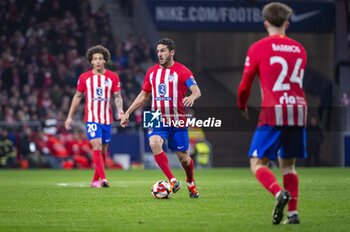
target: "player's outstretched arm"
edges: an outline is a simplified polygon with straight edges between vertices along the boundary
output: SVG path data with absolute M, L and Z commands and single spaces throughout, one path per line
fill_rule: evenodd
M 65 126 L 66 130 L 70 130 L 71 129 L 71 125 L 70 125 L 72 121 L 74 113 L 77 107 L 78 107 L 83 96 L 83 92 L 77 91 L 76 92 L 72 100 L 71 104 L 67 118 L 65 122 Z
M 118 113 L 117 121 L 118 120 L 119 120 L 123 117 L 124 113 L 123 106 L 123 100 L 121 95 L 121 91 L 119 91 L 114 93 L 115 103 Z
M 191 93 L 191 95 L 183 98 L 183 102 L 184 106 L 188 107 L 192 107 L 194 103 L 194 101 L 198 99 L 201 95 L 201 92 L 198 86 L 199 85 L 193 85 L 190 87 Z
M 128 109 L 123 116 L 121 120 L 121 126 L 125 128 L 127 125 L 129 121 L 129 118 L 130 114 L 140 107 L 146 102 L 150 95 L 150 92 L 145 92 L 147 91 L 142 90 L 136 98 L 132 104 Z

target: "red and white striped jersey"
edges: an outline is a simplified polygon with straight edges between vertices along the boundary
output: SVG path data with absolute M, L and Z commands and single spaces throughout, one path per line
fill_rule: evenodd
M 95 75 L 92 70 L 88 71 L 88 72 L 81 74 L 78 81 L 77 90 L 80 92 L 85 92 L 85 122 L 93 122 L 101 124 L 112 124 L 113 120 L 112 110 L 111 105 L 111 101 L 112 95 L 116 92 L 120 91 L 120 84 L 119 77 L 116 73 L 106 70 L 105 74 L 101 75 Z
M 167 123 L 171 122 L 171 125 L 173 125 L 181 120 L 186 123 L 186 118 L 184 106 L 182 101 L 185 96 L 187 90 L 190 85 L 189 83 L 196 84 L 192 72 L 188 68 L 181 64 L 176 61 L 172 67 L 166 68 L 161 67 L 159 63 L 150 68 L 146 74 L 142 88 L 142 90 L 152 93 L 152 110 L 161 112 L 163 117 Z
M 306 126 L 307 102 L 302 87 L 304 71 L 307 59 L 306 52 L 301 44 L 283 35 L 275 35 L 273 36 L 268 36 L 251 45 L 248 52 L 245 62 L 243 77 L 238 90 L 238 105 L 242 110 L 246 107 L 254 77 L 258 74 L 262 91 L 262 106 L 259 118 L 258 126 L 264 125 L 279 126 Z

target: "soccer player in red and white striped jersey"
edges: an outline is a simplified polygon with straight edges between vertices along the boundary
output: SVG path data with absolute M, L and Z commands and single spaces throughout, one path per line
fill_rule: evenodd
M 108 144 L 111 142 L 111 128 L 113 121 L 113 117 L 111 103 L 111 99 L 114 97 L 115 104 L 118 111 L 118 120 L 124 115 L 123 107 L 123 103 L 120 90 L 120 82 L 117 74 L 105 69 L 105 64 L 110 58 L 110 54 L 107 48 L 100 45 L 89 48 L 86 55 L 89 62 L 93 65 L 93 69 L 80 75 L 78 82 L 77 90 L 73 98 L 67 119 L 65 123 L 65 128 L 70 131 L 71 127 L 71 124 L 75 110 L 79 105 L 84 93 L 86 97 L 85 104 L 85 118 L 87 134 L 93 149 L 93 159 L 95 163 L 95 172 L 91 186 L 95 188 L 105 187 L 109 187 L 104 168 L 104 157 L 107 153 Z M 98 181 L 101 177 L 101 182 Z
M 140 93 L 126 112 L 120 123 L 124 128 L 128 123 L 130 114 L 145 103 L 152 93 L 152 110 L 160 112 L 169 127 L 153 128 L 149 128 L 148 133 L 149 143 L 154 155 L 155 160 L 169 180 L 171 184 L 174 193 L 181 188 L 180 182 L 177 181 L 170 169 L 168 162 L 168 158 L 162 148 L 163 143 L 168 139 L 168 147 L 175 151 L 186 173 L 187 179 L 187 186 L 189 190 L 191 198 L 198 198 L 199 194 L 194 181 L 193 172 L 193 160 L 190 158 L 188 150 L 189 145 L 188 130 L 185 126 L 178 122 L 186 122 L 184 106 L 191 107 L 196 99 L 200 97 L 200 91 L 191 71 L 183 65 L 174 61 L 175 48 L 175 44 L 171 39 L 163 38 L 157 43 L 157 52 L 159 63 L 150 68 L 147 73 Z M 187 89 L 190 89 L 192 95 L 185 96 Z
M 182 101 L 185 97 L 186 92 L 189 87 L 187 85 L 196 85 L 192 72 L 187 68 L 183 65 L 175 61 L 172 66 L 166 69 L 161 67 L 159 63 L 150 68 L 146 74 L 142 88 L 144 91 L 152 93 L 152 111 L 160 111 L 166 123 L 172 124 L 180 120 L 185 122 L 186 121 L 184 105 Z
M 283 218 L 283 210 L 288 202 L 288 217 L 285 223 L 295 224 L 300 222 L 297 211 L 298 189 L 298 176 L 295 169 L 295 158 L 306 158 L 306 134 L 305 130 L 307 103 L 302 87 L 304 70 L 306 65 L 306 51 L 300 43 L 286 36 L 285 32 L 289 25 L 288 20 L 293 10 L 283 3 L 272 2 L 263 8 L 264 23 L 269 35 L 253 44 L 249 49 L 245 62 L 243 77 L 238 90 L 238 105 L 244 116 L 248 119 L 247 103 L 254 78 L 258 73 L 262 92 L 262 105 L 257 129 L 254 134 L 249 153 L 251 169 L 261 184 L 277 198 L 273 216 L 273 224 L 279 224 Z M 279 185 L 274 175 L 268 168 L 269 160 L 276 160 L 277 157 L 283 175 L 284 191 Z

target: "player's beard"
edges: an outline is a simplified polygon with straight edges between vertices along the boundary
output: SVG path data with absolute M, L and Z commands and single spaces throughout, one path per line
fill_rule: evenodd
M 165 57 L 163 60 L 163 62 L 160 61 L 160 64 L 163 66 L 168 66 L 170 62 L 171 58 L 170 54 L 169 56 Z

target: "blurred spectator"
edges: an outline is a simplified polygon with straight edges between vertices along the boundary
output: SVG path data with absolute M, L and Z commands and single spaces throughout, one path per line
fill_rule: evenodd
M 57 85 L 54 85 L 49 94 L 49 96 L 53 103 L 58 107 L 61 105 L 62 101 L 63 94 L 60 88 L 59 89 L 59 85 L 55 84 Z
M 133 13 L 133 1 L 131 0 L 119 0 L 119 4 L 120 4 L 123 10 L 123 12 L 126 12 L 126 15 L 131 17 Z
M 319 161 L 319 157 L 320 147 L 323 141 L 323 135 L 321 127 L 319 125 L 315 116 L 312 116 L 309 123 L 307 127 L 307 165 L 310 166 L 319 166 L 320 162 Z
M 193 158 L 194 166 L 198 168 L 207 167 L 211 167 L 211 165 L 212 165 L 210 160 L 211 152 L 210 144 L 206 141 L 204 140 L 202 141 L 200 140 L 195 144 L 193 152 L 192 151 L 191 156 L 192 160 Z
M 15 113 L 14 115 L 14 110 L 11 108 L 7 108 L 5 118 L 6 123 L 12 125 L 10 124 L 14 124 L 16 122 Z
M 48 137 L 48 147 L 51 153 L 56 157 L 63 158 L 61 159 L 67 158 L 70 156 L 67 149 L 66 148 L 61 140 L 60 141 L 57 135 L 47 135 Z
M 0 168 L 3 167 L 7 167 L 5 168 L 12 167 L 17 167 L 17 163 L 16 160 L 17 156 L 17 152 L 15 147 L 12 141 L 8 138 L 8 134 L 6 130 L 2 129 L 0 131 Z
M 46 144 L 49 151 L 49 154 L 52 154 L 52 156 L 48 155 L 48 161 L 53 168 L 62 168 L 62 162 L 68 158 L 69 158 L 69 154 L 68 151 L 64 145 L 64 144 L 58 137 L 58 135 L 51 135 L 47 134 L 46 137 Z
M 46 167 L 46 159 L 45 157 L 38 148 L 36 142 L 35 143 L 36 138 L 32 131 L 30 127 L 25 127 L 23 131 L 23 133 L 20 138 L 20 151 L 21 157 L 28 160 L 29 162 L 29 167 L 33 168 Z
M 70 155 L 73 156 L 74 164 L 75 167 L 80 168 L 86 168 L 91 167 L 91 150 L 92 152 L 91 146 L 89 142 L 86 138 L 84 142 L 84 140 L 82 137 L 82 133 L 79 133 L 78 131 L 74 131 L 72 139 L 67 142 L 67 147 Z M 89 144 L 88 146 L 85 145 Z
M 61 159 L 59 158 L 54 157 L 49 148 L 49 140 L 48 136 L 43 133 L 44 132 L 39 132 L 39 134 L 36 140 L 36 143 L 39 150 L 44 156 L 47 162 L 48 167 L 58 169 L 62 168 L 61 161 Z
M 55 119 L 52 111 L 49 111 L 47 114 L 46 118 L 44 122 L 43 132 L 48 135 L 55 135 L 57 132 L 57 122 L 56 117 Z
M 331 80 L 316 70 L 309 66 L 307 66 L 303 80 L 303 88 L 306 92 L 314 95 L 318 95 L 320 99 L 320 104 L 318 108 L 318 116 L 321 123 L 322 121 L 323 128 L 330 128 L 330 119 L 332 103 L 332 97 L 333 93 Z

